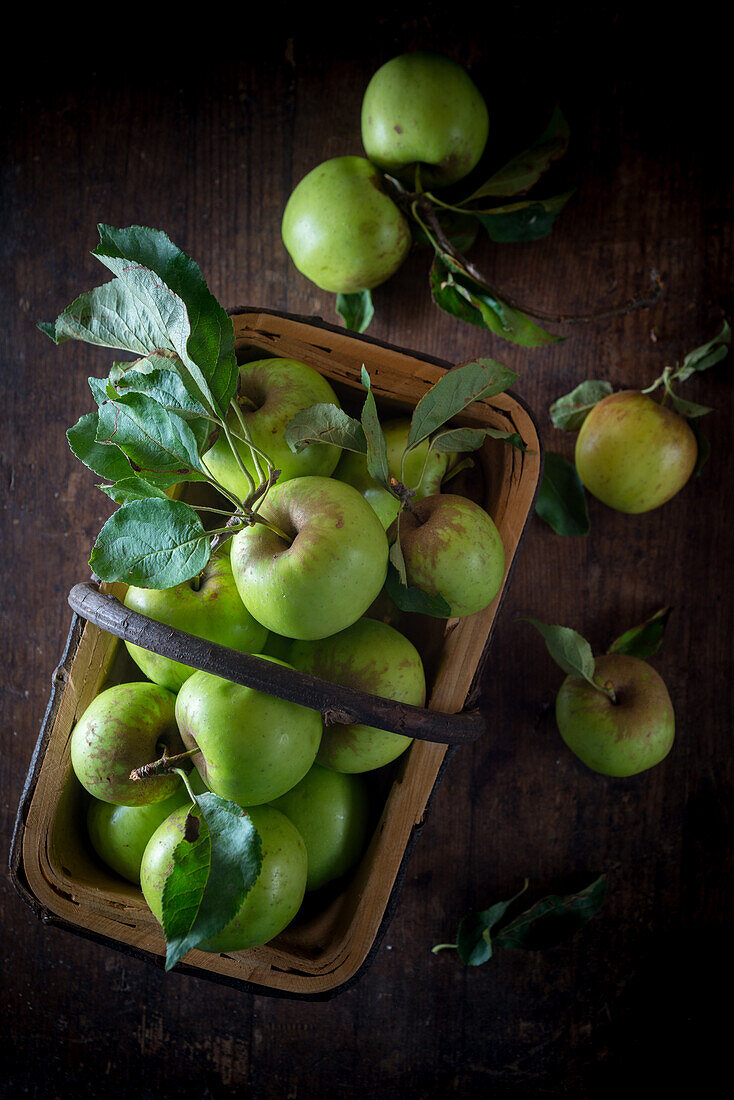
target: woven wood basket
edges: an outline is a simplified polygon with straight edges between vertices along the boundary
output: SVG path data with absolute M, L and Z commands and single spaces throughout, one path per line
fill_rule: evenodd
M 507 393 L 469 407 L 458 422 L 519 432 L 529 447 L 526 453 L 489 439 L 474 472 L 473 492 L 498 525 L 506 551 L 507 569 L 502 590 L 488 609 L 463 619 L 440 620 L 416 617 L 411 634 L 425 660 L 429 689 L 428 708 L 407 708 L 416 741 L 395 764 L 370 774 L 375 812 L 371 841 L 357 869 L 343 881 L 307 897 L 302 912 L 285 932 L 263 947 L 244 952 L 218 955 L 193 950 L 178 969 L 256 992 L 323 1000 L 346 988 L 364 970 L 389 922 L 410 852 L 444 767 L 459 743 L 470 740 L 485 729 L 479 686 L 495 621 L 542 474 L 541 446 L 532 416 L 517 396 Z M 130 636 L 129 617 L 111 597 L 124 598 L 125 585 L 102 586 L 102 599 L 90 585 L 75 588 L 69 600 L 76 609 L 63 657 L 53 677 L 51 698 L 20 803 L 11 853 L 11 873 L 17 889 L 39 918 L 163 965 L 165 941 L 139 890 L 105 869 L 95 856 L 85 835 L 85 794 L 70 768 L 70 732 L 97 693 L 114 683 L 142 678 L 118 636 Z M 240 361 L 278 355 L 309 363 L 331 381 L 345 406 L 358 408 L 365 394 L 359 377 L 363 362 L 369 369 L 376 398 L 386 413 L 408 412 L 450 364 L 349 333 L 319 321 L 261 310 L 241 309 L 231 311 Z M 187 657 L 187 663 L 255 684 L 247 658 L 209 645 L 206 659 Z M 345 700 L 343 689 L 331 687 L 331 703 L 361 713 L 359 697 Z M 187 634 L 177 636 L 183 654 L 192 652 Z M 327 707 L 316 682 L 316 706 Z

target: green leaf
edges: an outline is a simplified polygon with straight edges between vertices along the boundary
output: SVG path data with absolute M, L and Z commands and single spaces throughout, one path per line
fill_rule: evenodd
M 525 151 L 512 159 L 467 199 L 461 205 L 465 205 L 487 197 L 500 197 L 511 196 L 528 191 L 555 160 L 559 159 L 566 153 L 570 134 L 568 125 L 560 109 L 556 107 L 548 125 L 542 135 Z
M 117 481 L 132 476 L 133 470 L 127 458 L 119 448 L 113 444 L 104 444 L 97 442 L 98 415 L 96 411 L 84 415 L 66 434 L 73 454 L 85 465 L 97 475 L 109 481 Z
M 568 200 L 574 192 L 570 191 L 546 200 L 530 200 L 506 205 L 483 211 L 473 211 L 474 215 L 484 228 L 492 241 L 499 243 L 529 242 L 547 237 L 551 232 L 555 221 Z
M 671 607 L 662 607 L 643 623 L 630 629 L 617 638 L 608 648 L 607 653 L 618 653 L 630 655 L 645 660 L 657 652 L 660 647 L 667 622 L 671 612 Z
M 451 607 L 441 595 L 433 596 L 416 586 L 410 586 L 402 583 L 393 556 L 393 545 L 384 589 L 400 610 L 407 612 L 419 613 L 439 618 L 448 618 L 451 614 Z
M 116 503 L 125 504 L 135 500 L 148 499 L 168 499 L 164 491 L 139 476 L 127 476 L 110 485 L 100 485 L 99 488 Z
M 101 579 L 107 581 L 120 581 L 140 587 L 159 589 L 172 587 L 198 574 L 207 564 L 210 554 L 209 538 L 196 512 L 184 502 L 165 499 L 138 500 L 125 504 L 108 519 L 100 532 L 90 558 L 90 566 Z
M 249 891 L 259 876 L 262 865 L 262 847 L 261 840 L 248 814 L 236 804 L 211 793 L 197 796 L 197 807 L 191 812 L 202 821 L 196 841 L 181 840 L 174 852 L 174 867 L 164 886 L 162 901 L 163 928 L 167 943 L 166 970 L 171 969 L 190 950 L 205 940 L 219 933 L 238 913 Z
M 585 492 L 574 464 L 561 455 L 554 452 L 546 452 L 545 456 L 543 477 L 536 501 L 535 508 L 539 517 L 551 526 L 557 534 L 570 537 L 586 536 L 590 529 L 590 524 Z
M 361 423 L 330 402 L 325 402 L 313 405 L 295 415 L 288 423 L 285 433 L 285 439 L 292 452 L 299 453 L 307 446 L 314 443 L 328 444 L 360 454 L 367 454 L 367 440 Z
M 676 379 L 684 382 L 691 374 L 708 369 L 723 359 L 727 355 L 728 346 L 731 342 L 731 330 L 729 324 L 725 321 L 719 334 L 712 340 L 695 349 L 685 357 L 682 364 L 673 372 Z
M 364 403 L 361 420 L 366 440 L 367 450 L 367 465 L 370 476 L 381 486 L 390 491 L 390 477 L 387 452 L 387 446 L 383 430 L 380 424 L 375 399 L 371 389 L 371 382 L 369 374 L 363 364 L 361 374 L 362 382 L 367 390 L 367 396 Z
M 360 333 L 365 332 L 374 317 L 374 306 L 370 290 L 364 290 L 348 294 L 338 293 L 336 299 L 336 311 L 342 318 L 347 329 Z
M 481 965 L 491 957 L 493 952 L 491 934 L 494 927 L 505 915 L 510 906 L 524 893 L 528 886 L 527 878 L 522 889 L 510 899 L 496 903 L 486 910 L 467 914 L 460 922 L 457 935 L 457 950 L 462 961 L 467 965 Z
M 483 358 L 454 368 L 446 373 L 425 393 L 416 406 L 412 415 L 407 444 L 407 448 L 413 448 L 474 402 L 504 392 L 517 378 L 516 374 L 493 359 Z
M 600 910 L 606 894 L 606 877 L 602 875 L 584 889 L 577 893 L 565 896 L 551 895 L 544 898 L 503 928 L 494 938 L 495 947 L 517 948 L 536 950 L 552 947 L 575 933 L 592 919 Z
M 583 637 L 569 627 L 545 624 L 534 618 L 527 617 L 523 619 L 536 627 L 543 637 L 550 655 L 566 674 L 584 679 L 597 689 L 599 688 L 594 679 L 595 662 L 590 645 Z
M 139 226 L 119 229 L 99 224 L 100 244 L 92 253 L 126 285 L 139 304 L 166 334 L 167 342 L 158 342 L 144 349 L 150 351 L 163 347 L 176 352 L 191 375 L 205 406 L 224 417 L 237 388 L 239 372 L 235 354 L 233 322 L 209 290 L 198 265 L 182 251 L 161 231 Z
M 444 311 L 459 319 L 488 330 L 509 341 L 525 347 L 537 347 L 561 341 L 564 337 L 547 332 L 519 311 L 509 306 L 499 298 L 489 293 L 467 275 L 451 270 L 444 255 L 436 254 L 431 270 L 431 288 L 434 301 Z
M 494 429 L 484 428 L 458 428 L 441 432 L 432 439 L 430 446 L 431 450 L 443 453 L 460 453 L 477 450 L 481 447 L 487 437 L 503 441 L 523 451 L 527 451 L 527 446 L 519 433 L 506 432 Z
M 602 380 L 587 380 L 578 385 L 575 389 L 553 402 L 550 407 L 550 417 L 553 424 L 558 429 L 570 431 L 578 431 L 593 407 L 612 393 L 612 386 L 609 382 Z
M 690 421 L 696 419 L 713 411 L 711 407 L 703 406 L 683 399 L 673 392 L 670 388 L 666 386 L 671 402 L 676 413 Z
M 99 346 L 132 352 L 137 355 L 144 355 L 166 340 L 165 332 L 160 329 L 148 311 L 139 309 L 134 296 L 120 280 L 115 279 L 77 297 L 57 318 L 54 323 L 39 323 L 38 327 L 58 345 L 69 340 L 77 340 Z
M 100 405 L 97 442 L 116 444 L 140 472 L 175 476 L 179 480 L 186 478 L 206 479 L 198 455 L 203 440 L 197 439 L 191 426 L 178 416 L 169 412 L 153 399 L 142 393 L 133 392 L 126 395 L 110 398 Z
M 116 394 L 123 396 L 132 392 L 142 393 L 155 400 L 170 412 L 189 420 L 207 415 L 207 410 L 197 398 L 186 388 L 187 374 L 180 359 L 173 353 L 157 351 L 131 364 L 116 364 L 108 379 Z

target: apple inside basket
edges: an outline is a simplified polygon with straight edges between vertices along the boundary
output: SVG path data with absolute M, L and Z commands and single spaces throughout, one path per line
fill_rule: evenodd
M 428 683 L 428 708 L 405 708 L 415 742 L 395 763 L 368 775 L 373 809 L 371 840 L 356 870 L 344 879 L 307 897 L 302 910 L 286 931 L 262 947 L 228 955 L 191 951 L 181 968 L 198 975 L 295 996 L 323 998 L 343 989 L 361 971 L 386 925 L 402 870 L 451 745 L 474 738 L 484 726 L 478 702 L 481 674 L 497 612 L 534 499 L 541 472 L 541 447 L 531 414 L 516 397 L 509 393 L 469 406 L 458 422 L 520 433 L 528 447 L 526 452 L 488 438 L 460 489 L 475 498 L 492 516 L 503 540 L 507 566 L 502 588 L 490 607 L 466 618 L 443 620 L 415 615 L 406 631 L 422 654 Z M 41 917 L 161 962 L 166 952 L 162 933 L 138 889 L 105 870 L 92 851 L 84 830 L 86 795 L 72 772 L 69 745 L 72 727 L 95 696 L 109 685 L 142 678 L 118 638 L 131 630 L 126 614 L 104 594 L 124 599 L 125 585 L 102 585 L 102 597 L 90 586 L 77 586 L 69 601 L 88 621 L 75 617 L 19 812 L 11 864 L 16 886 Z M 346 408 L 362 402 L 361 367 L 367 365 L 381 413 L 404 416 L 450 366 L 322 323 L 265 311 L 241 309 L 232 313 L 240 361 L 273 355 L 303 360 L 328 378 Z M 345 689 L 338 689 L 338 707 L 367 705 L 371 723 L 388 728 L 398 720 L 385 701 L 348 698 Z M 218 655 L 192 656 L 184 635 L 180 640 L 187 663 L 236 679 L 242 669 L 218 662 Z M 333 687 L 327 703 L 317 683 L 305 687 L 318 710 L 335 705 Z

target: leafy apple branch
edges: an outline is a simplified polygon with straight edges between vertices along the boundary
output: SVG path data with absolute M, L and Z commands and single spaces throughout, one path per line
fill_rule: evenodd
M 592 323 L 655 305 L 664 291 L 657 271 L 651 272 L 651 293 L 613 308 L 580 314 L 554 313 L 520 301 L 500 289 L 464 255 L 482 228 L 493 243 L 530 242 L 549 236 L 560 213 L 574 193 L 573 189 L 547 198 L 525 197 L 551 165 L 565 155 L 571 137 L 567 121 L 557 106 L 544 132 L 531 146 L 495 171 L 484 183 L 465 198 L 448 202 L 422 187 L 418 165 L 412 192 L 391 175 L 382 175 L 387 192 L 411 222 L 415 240 L 433 247 L 434 257 L 430 275 L 431 294 L 436 305 L 446 313 L 524 347 L 540 347 L 565 338 L 545 330 L 532 319 L 554 324 Z M 337 296 L 336 308 L 347 328 L 364 333 L 375 313 L 370 290 Z
M 209 291 L 198 266 L 161 232 L 137 225 L 123 230 L 100 224 L 100 243 L 93 254 L 113 272 L 114 279 L 80 296 L 52 322 L 38 325 L 57 345 L 71 339 L 136 354 L 135 361 L 113 363 L 107 379 L 88 379 L 97 410 L 83 416 L 67 433 L 72 453 L 105 482 L 99 487 L 120 507 L 100 530 L 89 563 L 101 579 L 158 588 L 169 588 L 202 572 L 217 541 L 255 523 L 264 523 L 284 539 L 291 540 L 258 511 L 279 474 L 268 456 L 253 443 L 240 403 L 232 321 Z M 222 432 L 249 489 L 241 500 L 218 481 L 207 464 L 206 451 Z M 185 481 L 210 483 L 232 507 L 227 511 L 208 505 L 193 506 L 171 497 L 173 487 Z M 198 512 L 222 516 L 222 525 L 205 529 Z M 244 443 L 250 450 L 255 477 L 247 470 L 238 445 Z

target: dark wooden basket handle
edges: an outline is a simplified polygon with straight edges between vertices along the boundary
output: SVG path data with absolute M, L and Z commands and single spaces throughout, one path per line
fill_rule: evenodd
M 455 714 L 449 714 L 385 699 L 362 691 L 337 685 L 326 680 L 205 640 L 163 624 L 127 608 L 114 596 L 100 592 L 98 585 L 91 581 L 75 585 L 69 593 L 68 602 L 77 614 L 113 635 L 160 655 L 282 699 L 295 702 L 323 713 L 325 723 L 361 723 L 412 738 L 438 743 L 457 744 L 469 743 L 478 738 L 485 728 L 485 718 L 478 709 Z

